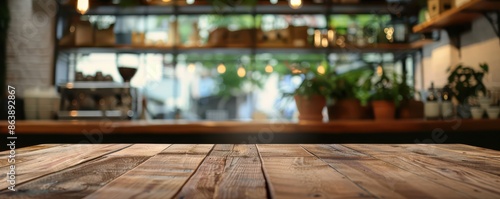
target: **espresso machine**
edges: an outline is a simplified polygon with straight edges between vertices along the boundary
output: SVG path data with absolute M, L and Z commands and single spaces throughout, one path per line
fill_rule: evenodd
M 126 120 L 135 119 L 139 117 L 138 111 L 140 107 L 138 89 L 131 86 L 130 82 L 137 71 L 139 63 L 137 54 L 126 53 L 117 55 L 117 63 L 118 71 L 124 82 L 115 82 L 110 75 L 104 75 L 100 72 L 96 72 L 95 76 L 84 76 L 82 72 L 76 72 L 74 80 L 76 81 L 59 85 L 58 87 L 61 97 L 60 110 L 58 114 L 58 119 L 63 120 L 77 120 L 100 119 L 105 118 L 113 120 Z
M 103 82 L 75 82 L 59 85 L 59 91 L 61 95 L 60 111 L 58 113 L 58 119 L 63 120 L 93 120 L 106 118 L 112 120 L 129 120 L 138 117 L 138 93 L 136 88 L 131 87 L 129 83 Z

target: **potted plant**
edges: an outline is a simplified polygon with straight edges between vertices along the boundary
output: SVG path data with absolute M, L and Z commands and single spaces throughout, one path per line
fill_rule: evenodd
M 390 79 L 385 72 L 382 72 L 379 79 L 373 86 L 373 93 L 371 97 L 372 102 L 373 112 L 375 120 L 391 120 L 395 119 L 396 107 L 399 106 L 400 102 L 402 98 L 399 94 L 399 89 L 397 81 L 397 75 L 394 73 Z
M 401 81 L 401 82 L 398 86 L 399 93 L 401 101 L 400 105 L 397 112 L 397 118 L 402 119 L 420 119 L 424 118 L 424 112 L 423 103 L 420 101 L 415 100 L 415 89 L 409 86 L 406 81 Z
M 480 70 L 474 70 L 473 68 L 460 64 L 452 70 L 449 68 L 448 70 L 450 73 L 448 77 L 448 83 L 444 88 L 451 91 L 452 97 L 458 101 L 457 109 L 457 113 L 459 117 L 464 118 L 470 118 L 471 116 L 469 100 L 470 97 L 477 96 L 480 91 L 484 96 L 486 93 L 486 88 L 483 82 L 484 75 L 488 72 L 489 67 L 485 62 L 479 65 Z
M 291 67 L 287 64 L 290 69 L 299 75 L 303 76 L 303 80 L 301 83 L 293 93 L 288 96 L 293 95 L 297 108 L 299 112 L 299 121 L 322 121 L 323 119 L 322 111 L 326 104 L 326 97 L 331 93 L 332 87 L 332 76 L 325 73 L 321 74 L 314 70 L 309 70 L 312 68 L 304 68 L 300 69 Z
M 338 75 L 333 80 L 333 88 L 330 98 L 334 101 L 332 105 L 328 106 L 329 120 L 350 120 L 367 119 L 371 118 L 370 107 L 368 106 L 368 102 L 370 95 L 371 84 L 370 79 L 372 75 L 372 70 L 368 70 L 365 68 L 361 68 Z

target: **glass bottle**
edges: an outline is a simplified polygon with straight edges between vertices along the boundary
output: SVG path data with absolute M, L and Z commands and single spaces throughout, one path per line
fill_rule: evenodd
M 435 84 L 431 83 L 431 87 L 428 90 L 427 94 L 427 98 L 426 102 L 424 106 L 424 110 L 425 118 L 428 119 L 439 119 L 440 115 L 440 108 L 436 90 L 434 89 L 434 85 Z
M 452 117 L 453 115 L 453 105 L 451 99 L 450 93 L 448 91 L 444 90 L 441 96 L 442 103 L 441 104 L 441 114 L 443 119 L 448 119 Z

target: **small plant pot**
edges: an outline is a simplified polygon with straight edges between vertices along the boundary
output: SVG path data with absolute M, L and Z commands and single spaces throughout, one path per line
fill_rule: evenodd
M 483 109 L 480 107 L 471 107 L 470 110 L 471 114 L 473 119 L 481 119 L 484 113 L 484 109 Z
M 488 118 L 491 119 L 497 119 L 500 113 L 500 107 L 488 107 L 490 108 L 486 109 L 487 115 L 488 113 Z
M 326 100 L 324 96 L 318 95 L 309 96 L 309 97 L 299 95 L 295 95 L 294 97 L 299 113 L 299 117 L 298 117 L 300 121 L 322 121 L 323 119 L 322 111 L 326 104 Z
M 470 105 L 466 104 L 460 104 L 458 105 L 457 106 L 457 114 L 460 118 L 465 119 L 471 118 L 471 109 Z
M 372 101 L 372 102 L 374 117 L 375 120 L 394 120 L 395 118 L 395 110 L 396 110 L 394 102 L 385 100 L 375 100 L 377 101 Z
M 356 99 L 340 99 L 342 100 L 337 100 L 333 106 L 329 106 L 328 109 L 329 119 L 330 121 L 337 120 L 354 120 L 369 119 L 370 117 L 370 112 L 371 110 L 369 106 L 362 106 L 360 101 Z
M 398 112 L 398 118 L 401 119 L 420 119 L 424 118 L 424 106 L 423 102 L 414 100 L 407 100 L 402 102 Z

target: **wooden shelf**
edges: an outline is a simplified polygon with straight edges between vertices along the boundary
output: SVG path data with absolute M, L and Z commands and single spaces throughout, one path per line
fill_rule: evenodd
M 494 11 L 500 10 L 500 1 L 496 0 L 472 0 L 457 8 L 454 8 L 444 12 L 439 16 L 428 21 L 420 24 L 413 27 L 413 32 L 418 33 L 430 32 L 430 31 L 447 27 L 462 25 L 471 22 L 482 15 L 481 12 Z
M 325 3 L 313 3 L 305 0 L 303 6 L 299 9 L 291 9 L 286 1 L 280 1 L 275 5 L 271 4 L 267 1 L 259 1 L 256 6 L 241 5 L 232 7 L 228 5 L 221 10 L 217 10 L 209 3 L 205 1 L 200 2 L 196 1 L 194 5 L 186 5 L 184 1 L 180 1 L 175 7 L 173 3 L 161 5 L 149 5 L 141 4 L 129 7 L 115 5 L 94 3 L 87 13 L 87 15 L 153 15 L 176 14 L 215 14 L 219 13 L 228 14 L 314 14 L 323 14 L 327 13 L 336 14 L 369 14 L 373 13 L 384 14 L 388 14 L 391 12 L 389 8 L 390 4 L 384 1 L 369 1 L 361 3 L 333 3 L 329 5 Z M 61 5 L 62 14 L 73 14 L 78 15 L 73 4 Z M 409 11 L 413 8 L 406 7 L 404 3 L 402 12 Z
M 358 52 L 362 53 L 373 52 L 387 52 L 410 51 L 419 49 L 423 46 L 432 42 L 432 40 L 424 39 L 425 40 L 420 40 L 410 43 L 406 43 L 384 44 L 385 43 L 362 46 L 346 46 L 345 48 L 335 47 L 325 48 L 303 47 L 222 47 L 175 47 L 141 46 L 120 45 L 112 46 L 59 46 L 59 51 L 66 53 L 112 53 L 116 52 L 153 53 L 208 53 L 215 54 L 219 53 L 228 54 L 251 54 L 254 49 L 256 53 L 325 53 Z

